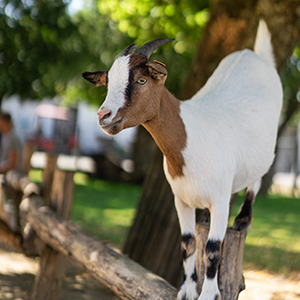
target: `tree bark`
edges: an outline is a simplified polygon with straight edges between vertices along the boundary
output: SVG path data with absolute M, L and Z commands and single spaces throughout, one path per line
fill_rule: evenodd
M 198 46 L 193 63 L 182 92 L 182 98 L 187 99 L 197 92 L 204 84 L 213 71 L 224 57 L 233 51 L 245 48 L 253 48 L 259 18 L 265 18 L 272 35 L 272 42 L 278 70 L 282 71 L 288 58 L 299 41 L 300 30 L 300 0 L 285 1 L 271 0 L 258 0 L 234 1 L 212 0 L 210 6 L 211 18 L 204 32 L 203 37 Z M 166 188 L 168 185 L 163 175 L 162 164 L 158 160 L 158 154 L 154 159 L 145 183 L 134 223 L 125 243 L 124 251 L 132 258 L 138 260 L 142 265 L 146 266 L 176 286 L 180 280 L 181 272 L 172 273 L 167 270 L 179 270 L 181 266 L 181 255 L 178 249 L 180 242 L 178 235 L 178 223 L 173 205 L 173 196 L 171 190 Z M 159 268 L 154 262 L 158 256 L 163 268 Z M 170 260 L 170 247 L 173 251 L 172 260 Z M 164 242 L 156 243 L 163 236 Z M 142 238 L 146 231 L 147 238 Z M 156 245 L 153 249 L 148 245 Z M 175 236 L 178 242 L 174 244 Z M 165 216 L 159 222 L 161 216 Z
M 161 278 L 145 269 L 135 262 L 109 248 L 101 241 L 83 232 L 74 225 L 58 216 L 51 208 L 44 206 L 42 199 L 36 196 L 32 196 L 29 198 L 24 199 L 20 208 L 27 212 L 27 219 L 40 237 L 49 245 L 62 253 L 88 270 L 94 277 L 107 286 L 118 296 L 122 299 L 127 299 L 138 300 L 142 299 L 155 300 L 176 300 L 177 290 Z M 45 291 L 40 295 L 40 299 L 50 299 Z
M 237 50 L 248 48 L 253 49 L 254 42 L 256 34 L 258 22 L 260 18 L 265 19 L 272 36 L 272 43 L 278 71 L 282 72 L 286 64 L 286 60 L 292 53 L 294 49 L 299 42 L 300 28 L 300 0 L 283 1 L 271 0 L 256 0 L 236 1 L 213 0 L 210 7 L 211 18 L 204 32 L 203 38 L 200 42 L 198 46 L 193 64 L 184 86 L 182 94 L 183 98 L 190 98 L 201 88 L 223 58 L 227 55 Z
M 179 286 L 183 277 L 181 264 L 175 263 L 181 255 L 180 242 L 181 236 L 177 216 L 173 202 L 173 195 L 169 185 L 165 178 L 162 168 L 162 154 L 157 151 L 144 183 L 143 191 L 141 195 L 137 215 L 128 235 L 123 248 L 123 253 L 129 257 L 167 280 L 175 286 Z
M 139 183 L 142 183 L 144 180 L 154 154 L 157 149 L 157 147 L 154 141 L 151 136 L 146 130 L 143 126 L 139 126 L 138 129 L 136 141 L 133 147 L 133 154 L 134 170 L 131 176 L 131 181 Z

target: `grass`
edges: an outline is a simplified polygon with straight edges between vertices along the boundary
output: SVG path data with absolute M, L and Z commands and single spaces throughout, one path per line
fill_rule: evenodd
M 133 221 L 135 214 L 135 210 L 141 189 L 141 187 L 129 184 L 108 182 L 99 180 L 91 179 L 86 175 L 82 173 L 75 173 L 74 178 L 75 185 L 74 190 L 74 197 L 71 218 L 71 220 L 81 228 L 91 234 L 101 238 L 103 240 L 107 240 L 116 246 L 120 246 L 124 240 L 129 229 Z M 31 170 L 29 175 L 32 180 L 38 183 L 41 183 L 42 173 L 40 170 Z
M 115 183 L 89 179 L 86 175 L 78 173 L 75 176 L 74 204 L 73 206 L 72 219 L 75 223 L 79 224 L 82 229 L 87 231 L 94 235 L 101 237 L 101 239 L 107 240 L 119 246 L 124 240 L 133 220 L 137 203 L 141 188 L 138 186 L 122 183 Z
M 244 256 L 244 267 L 247 269 L 257 269 L 266 270 L 272 273 L 277 273 L 284 274 L 288 276 L 299 276 L 300 270 L 300 199 L 296 199 L 277 195 L 269 195 L 267 198 L 257 197 L 256 201 L 253 208 L 253 220 L 252 225 L 247 234 Z M 233 209 L 233 216 L 237 214 L 239 207 L 243 201 L 243 197 L 240 196 L 236 204 Z M 233 218 L 231 218 L 229 223 L 233 224 Z
M 255 202 L 253 211 L 254 219 L 247 235 L 244 256 L 244 268 L 247 269 L 265 270 L 272 273 L 277 273 L 284 274 L 288 276 L 299 276 L 300 270 L 300 199 L 296 199 L 275 195 L 271 195 L 265 198 L 258 197 Z M 124 240 L 133 220 L 137 203 L 141 189 L 141 187 L 128 184 L 113 183 L 92 179 L 81 173 L 76 173 L 74 177 L 75 184 L 74 201 L 71 219 L 84 230 L 116 245 L 120 246 Z M 35 181 L 40 182 L 41 178 L 41 171 L 30 171 L 30 178 Z M 233 216 L 237 215 L 238 210 L 243 200 L 243 196 L 240 196 L 233 208 Z M 229 223 L 233 225 L 233 217 L 231 217 Z

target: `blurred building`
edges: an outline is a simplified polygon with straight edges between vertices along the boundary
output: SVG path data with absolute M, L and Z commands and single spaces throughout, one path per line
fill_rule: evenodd
M 48 99 L 39 102 L 30 100 L 22 101 L 16 96 L 2 100 L 2 109 L 10 113 L 14 123 L 15 130 L 23 143 L 27 142 L 34 143 L 37 151 L 65 154 L 68 155 L 80 155 L 93 157 L 97 163 L 103 164 L 107 167 L 97 166 L 97 173 L 108 174 L 112 173 L 110 177 L 115 176 L 117 172 L 130 172 L 132 168 L 131 159 L 132 149 L 136 136 L 136 128 L 131 128 L 123 131 L 117 135 L 113 136 L 109 136 L 102 132 L 97 123 L 97 108 L 92 106 L 86 102 L 80 102 L 76 108 L 71 108 L 55 105 L 54 100 Z M 112 172 L 113 168 L 116 171 Z

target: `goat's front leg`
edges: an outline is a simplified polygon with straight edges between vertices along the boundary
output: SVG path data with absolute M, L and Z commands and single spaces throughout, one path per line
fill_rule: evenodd
M 205 262 L 205 275 L 203 284 L 200 296 L 197 300 L 217 300 L 221 299 L 220 292 L 218 286 L 218 269 L 220 261 L 221 255 L 221 244 L 224 238 L 226 232 L 228 220 L 229 206 L 228 201 L 218 205 L 216 205 L 210 208 L 211 217 L 210 228 L 207 242 L 205 250 L 205 254 L 204 258 Z
M 179 198 L 175 197 L 175 204 L 179 220 L 182 235 L 182 239 L 181 244 L 183 261 L 184 269 L 184 280 L 180 288 L 177 298 L 179 300 L 193 300 L 197 299 L 198 295 L 197 290 L 197 275 L 195 267 L 195 252 L 196 248 L 195 225 L 195 210 L 187 205 L 182 201 Z

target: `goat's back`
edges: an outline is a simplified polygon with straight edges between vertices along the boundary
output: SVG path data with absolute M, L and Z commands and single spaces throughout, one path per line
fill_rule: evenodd
M 235 192 L 247 186 L 265 174 L 273 161 L 277 132 L 278 121 L 282 103 L 282 90 L 280 80 L 275 68 L 262 59 L 251 50 L 244 50 L 233 53 L 223 60 L 204 86 L 191 100 L 183 102 L 181 106 L 181 116 L 185 123 L 188 140 L 188 146 L 184 151 L 184 156 L 187 163 L 185 173 L 187 177 L 197 177 L 197 172 L 200 177 L 213 179 L 216 185 L 220 184 L 225 181 L 232 185 L 232 191 Z

